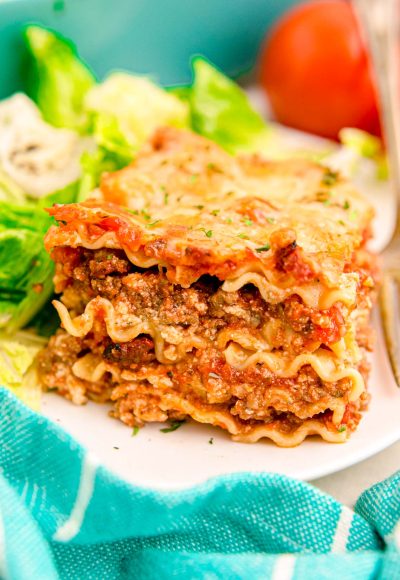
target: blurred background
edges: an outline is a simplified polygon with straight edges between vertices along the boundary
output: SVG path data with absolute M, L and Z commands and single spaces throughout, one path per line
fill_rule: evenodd
M 282 124 L 336 140 L 341 127 L 357 127 L 380 137 L 380 127 L 373 84 L 366 54 L 350 0 L 234 0 L 202 0 L 198 2 L 175 0 L 0 0 L 0 52 L 2 56 L 0 72 L 0 99 L 25 88 L 26 73 L 21 29 L 29 22 L 39 23 L 57 31 L 75 43 L 81 56 L 93 70 L 99 81 L 112 70 L 121 69 L 147 75 L 165 86 L 188 84 L 191 79 L 190 59 L 195 55 L 203 55 L 224 72 L 244 84 L 259 82 L 264 89 L 273 117 Z
M 81 56 L 88 62 L 100 78 L 112 69 L 119 68 L 152 75 L 163 84 L 182 84 L 190 80 L 189 60 L 193 54 L 203 54 L 229 74 L 236 75 L 250 69 L 255 63 L 261 42 L 272 23 L 290 7 L 296 4 L 296 0 L 202 0 L 197 2 L 188 0 L 3 0 L 0 4 L 0 49 L 2 57 L 2 65 L 0 71 L 0 96 L 4 97 L 22 86 L 21 70 L 15 71 L 15 52 L 22 51 L 21 26 L 27 22 L 35 22 L 44 24 L 62 33 L 78 45 Z

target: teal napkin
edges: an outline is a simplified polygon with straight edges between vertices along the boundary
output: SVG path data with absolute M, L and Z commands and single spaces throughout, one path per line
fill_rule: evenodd
M 162 492 L 136 487 L 119 479 L 97 463 L 95 458 L 63 431 L 43 417 L 26 408 L 5 390 L 0 389 L 0 576 L 14 580 L 57 579 L 170 578 L 239 579 L 243 578 L 284 580 L 309 578 L 351 580 L 371 578 L 400 579 L 400 473 L 362 493 L 353 511 L 307 484 L 276 474 L 257 474 L 245 473 L 215 478 L 203 484 L 182 492 Z

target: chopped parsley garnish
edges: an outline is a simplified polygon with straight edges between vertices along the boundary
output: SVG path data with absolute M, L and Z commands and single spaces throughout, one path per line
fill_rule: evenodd
M 172 421 L 168 427 L 161 429 L 160 428 L 160 432 L 165 433 L 173 432 L 174 431 L 181 427 L 185 422 L 185 420 L 181 420 L 183 421 Z
M 350 208 L 350 204 L 349 201 L 346 200 L 343 205 L 343 209 L 347 210 L 348 209 Z
M 190 180 L 192 183 L 196 182 L 197 178 L 198 180 L 199 174 L 197 173 L 190 175 Z
M 220 212 L 222 210 L 218 209 L 215 209 L 211 211 L 211 213 L 213 216 L 217 216 Z
M 158 219 L 153 222 L 148 224 L 147 225 L 148 229 L 149 228 L 153 227 L 162 220 Z
M 318 191 L 316 195 L 317 201 L 322 203 L 326 205 L 329 205 L 330 201 L 331 193 L 330 191 Z
M 338 432 L 340 432 L 340 433 L 345 431 L 346 430 L 346 426 L 344 425 L 340 425 L 342 426 L 338 427 Z
M 272 224 L 276 222 L 276 219 L 271 217 L 268 217 L 266 218 L 268 223 Z
M 137 210 L 132 210 L 128 209 L 127 211 L 132 214 L 137 216 L 138 214 L 139 216 L 139 211 Z
M 238 238 L 245 239 L 250 239 L 247 237 L 249 236 L 243 233 L 241 233 L 237 235 Z
M 204 209 L 204 205 L 195 205 L 194 207 L 197 209 L 201 210 Z
M 221 375 L 216 374 L 218 373 L 210 372 L 208 376 L 211 378 L 218 379 L 222 378 L 219 376 Z
M 113 449 L 119 450 L 119 447 L 115 446 L 114 445 Z
M 322 178 L 322 183 L 325 185 L 330 186 L 334 184 L 335 184 L 338 179 L 338 173 L 333 171 L 329 169 L 327 169 L 324 174 Z
M 164 205 L 168 205 L 168 201 L 169 195 L 167 191 L 164 195 Z
M 267 243 L 265 245 L 255 249 L 256 252 L 258 253 L 270 250 L 271 245 Z
M 357 219 L 357 215 L 358 215 L 357 211 L 354 210 L 350 212 L 349 216 L 350 220 L 355 221 Z
M 199 231 L 205 232 L 203 233 L 207 236 L 205 237 L 211 238 L 213 235 L 213 231 L 211 230 L 206 230 L 205 228 L 201 228 Z
M 112 260 L 113 256 L 113 254 L 107 254 L 106 259 L 109 260 L 107 261 Z
M 253 225 L 253 221 L 249 218 L 247 217 L 242 220 L 242 221 L 246 226 L 250 226 Z
M 131 436 L 133 437 L 137 435 L 139 432 L 140 428 L 137 426 L 136 425 L 133 429 L 132 434 Z
M 230 196 L 234 195 L 235 192 L 233 191 L 228 191 L 226 194 L 226 196 Z
M 214 440 L 214 438 L 212 437 L 210 438 L 208 443 L 211 445 L 213 444 Z
M 143 217 L 146 221 L 150 221 L 151 220 L 151 216 L 146 210 L 142 209 L 141 212 L 141 213 Z
M 217 166 L 213 163 L 211 162 L 207 164 L 207 169 L 218 173 L 222 173 L 222 170 Z
M 227 218 L 226 221 L 227 224 L 232 224 L 233 222 L 234 221 L 230 218 Z
M 345 226 L 345 222 L 343 220 L 339 220 L 338 223 L 341 225 Z

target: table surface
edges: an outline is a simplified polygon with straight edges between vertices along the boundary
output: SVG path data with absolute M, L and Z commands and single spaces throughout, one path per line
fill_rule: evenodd
M 348 506 L 353 507 L 357 499 L 364 490 L 390 476 L 400 469 L 400 442 L 398 442 L 383 451 L 372 457 L 351 467 L 333 474 L 313 481 L 312 484 L 324 492 L 328 493 L 336 499 Z

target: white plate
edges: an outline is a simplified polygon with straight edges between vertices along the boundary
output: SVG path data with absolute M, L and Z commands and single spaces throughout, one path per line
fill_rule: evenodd
M 90 403 L 83 407 L 77 407 L 54 394 L 45 395 L 43 402 L 43 413 L 61 426 L 97 456 L 98 460 L 121 477 L 134 484 L 161 489 L 181 489 L 202 482 L 210 477 L 240 471 L 277 472 L 305 480 L 311 480 L 341 470 L 373 455 L 400 439 L 400 392 L 394 383 L 383 347 L 381 333 L 378 327 L 378 344 L 372 359 L 372 371 L 369 382 L 372 398 L 369 409 L 364 415 L 358 429 L 346 444 L 329 444 L 315 437 L 308 439 L 298 447 L 289 449 L 279 448 L 267 441 L 251 444 L 233 443 L 221 429 L 193 423 L 185 424 L 176 431 L 169 433 L 160 433 L 161 424 L 149 424 L 133 438 L 130 429 L 118 421 L 107 418 L 107 406 Z
M 373 455 L 400 439 L 400 391 L 394 383 L 384 348 L 377 315 L 375 323 L 378 336 L 376 351 L 372 357 L 372 371 L 369 383 L 372 396 L 369 410 L 365 413 L 358 429 L 346 444 L 329 444 L 315 437 L 307 440 L 297 448 L 282 449 L 265 440 L 252 445 L 231 442 L 227 434 L 216 428 L 188 422 L 174 432 L 164 434 L 159 430 L 166 425 L 148 424 L 136 437 L 131 437 L 131 430 L 121 423 L 107 417 L 108 406 L 91 403 L 83 407 L 77 407 L 54 394 L 45 395 L 43 402 L 43 413 L 70 433 L 97 457 L 99 461 L 121 477 L 134 484 L 161 489 L 181 489 L 202 482 L 210 477 L 239 471 L 276 472 L 305 480 L 311 480 L 341 470 Z M 367 194 L 377 209 L 374 248 L 384 247 L 393 225 L 394 213 L 388 185 L 377 183 Z M 319 140 L 307 135 L 285 129 L 282 133 L 283 139 L 289 138 L 292 147 L 311 143 L 318 144 Z

